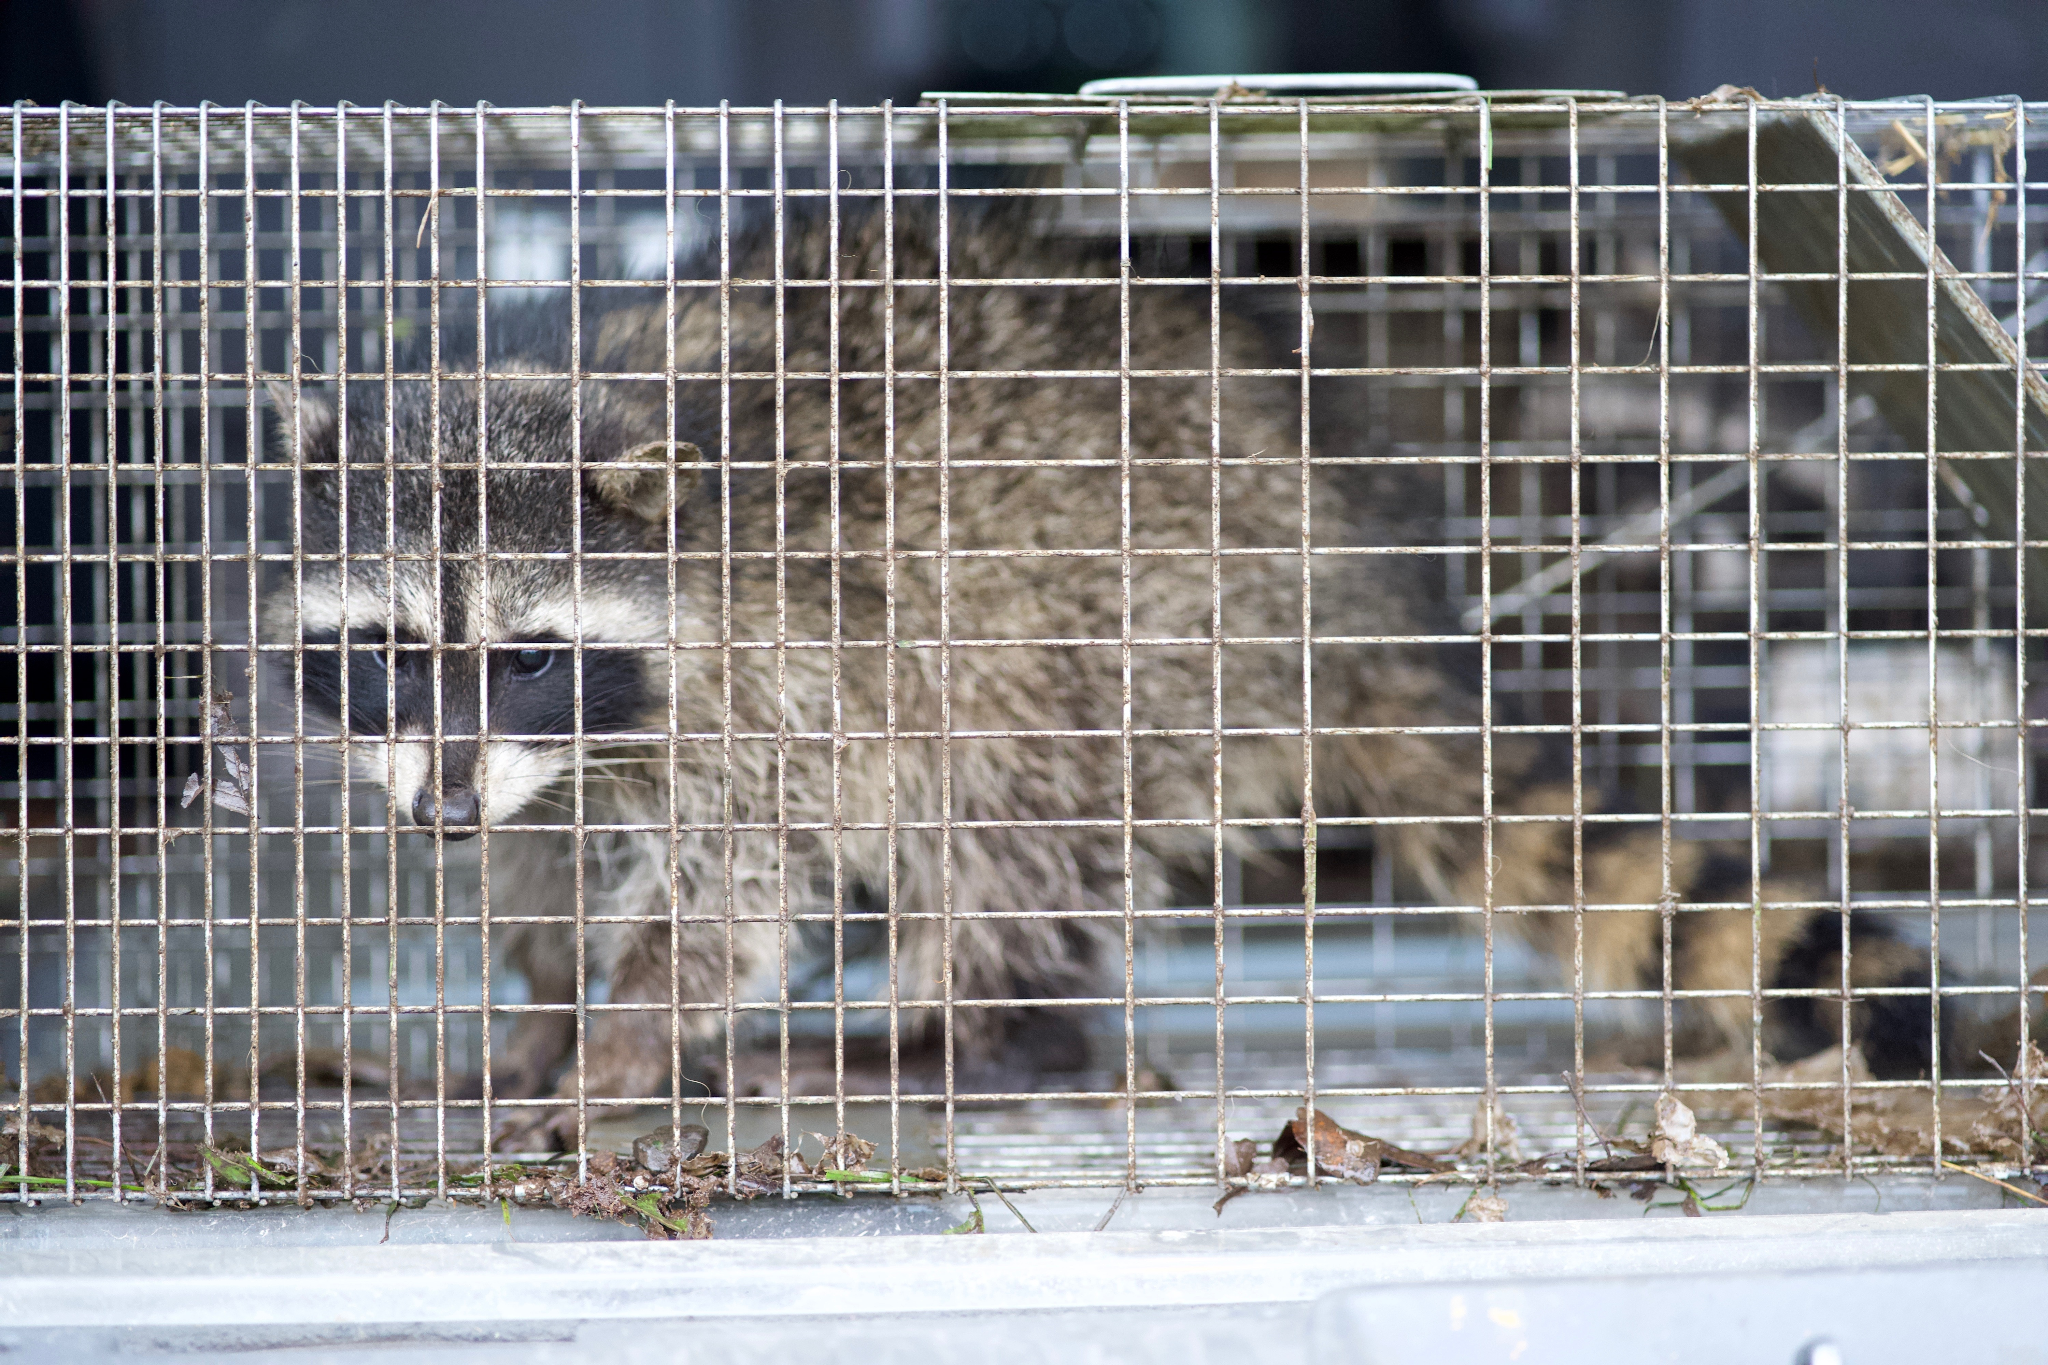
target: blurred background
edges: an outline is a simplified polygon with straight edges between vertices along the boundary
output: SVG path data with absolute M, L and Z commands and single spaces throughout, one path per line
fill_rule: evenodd
M 1292 71 L 1446 71 L 1472 75 L 1488 88 L 1598 88 L 1690 98 L 1727 81 L 1781 96 L 1825 88 L 1859 99 L 1923 93 L 1946 99 L 2006 94 L 2048 99 L 2048 28 L 2037 0 L 1392 0 L 545 0 L 0 0 L 0 100 L 291 102 L 560 104 L 573 99 L 602 104 L 912 101 L 924 90 L 1071 91 L 1083 81 L 1110 75 Z

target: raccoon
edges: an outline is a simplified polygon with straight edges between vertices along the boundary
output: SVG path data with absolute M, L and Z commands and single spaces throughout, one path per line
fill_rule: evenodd
M 310 719 L 352 734 L 351 760 L 404 817 L 450 841 L 487 828 L 492 912 L 506 957 L 540 1003 L 575 1003 L 579 970 L 602 999 L 579 1046 L 570 1013 L 523 1013 L 488 1082 L 499 1098 L 654 1098 L 684 1075 L 703 1078 L 728 1008 L 782 962 L 790 918 L 859 902 L 885 908 L 898 998 L 964 1065 L 1072 1066 L 1083 1048 L 1077 1001 L 1103 998 L 1130 911 L 1170 905 L 1169 880 L 1224 845 L 1254 855 L 1258 822 L 1297 832 L 1334 818 L 1377 817 L 1379 845 L 1439 901 L 1511 907 L 1666 903 L 1694 892 L 1702 861 L 1682 848 L 1666 888 L 1654 833 L 1593 839 L 1576 889 L 1567 818 L 1498 824 L 1489 848 L 1474 650 L 1428 644 L 1442 608 L 1414 555 L 1393 554 L 1418 493 L 1382 466 L 1320 468 L 1305 462 L 1299 380 L 1210 374 L 1209 301 L 1158 289 L 1122 290 L 1086 252 L 1058 245 L 1017 212 L 953 213 L 945 233 L 929 213 L 827 226 L 792 215 L 779 242 L 743 252 L 733 275 L 784 283 L 678 288 L 673 307 L 625 306 L 493 329 L 491 379 L 351 384 L 347 412 L 310 387 L 295 402 L 304 564 L 267 607 L 271 638 L 304 640 L 294 686 Z M 1579 940 L 1589 990 L 1632 990 L 1661 981 L 1662 914 L 1589 913 Z M 1748 987 L 1750 914 L 1672 915 L 1678 986 Z M 1491 754 L 1497 813 L 1560 817 L 1570 806 L 1533 758 L 1501 740 Z M 1762 939 L 1766 982 L 1800 957 L 1813 913 L 1769 913 Z M 1748 998 L 1688 1009 L 1700 1048 L 1748 1042 Z M 1214 339 L 1218 373 L 1269 364 L 1256 331 L 1227 318 Z M 1565 965 L 1576 951 L 1571 915 L 1505 915 Z M 573 1110 L 530 1108 L 507 1142 L 572 1142 Z

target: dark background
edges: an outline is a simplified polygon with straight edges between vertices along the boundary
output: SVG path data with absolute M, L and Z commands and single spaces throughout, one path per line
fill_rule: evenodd
M 165 102 L 428 102 L 679 104 L 909 100 L 931 89 L 1064 91 L 1104 74 L 1436 70 L 1470 74 L 1490 88 L 1598 88 L 1690 98 L 1727 81 L 1786 96 L 1824 86 L 1852 97 L 2048 95 L 2048 5 L 2041 0 L 1041 0 L 0 0 L 0 100 Z

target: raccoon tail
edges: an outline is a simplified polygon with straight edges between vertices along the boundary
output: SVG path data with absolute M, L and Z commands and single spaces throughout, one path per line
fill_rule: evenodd
M 1758 981 L 1768 990 L 1833 993 L 1764 998 L 1762 1048 L 1774 1061 L 1794 1061 L 1841 1042 L 1842 916 L 1821 908 L 1825 890 L 1796 879 L 1766 878 L 1753 900 L 1747 852 L 1664 838 L 1657 828 L 1597 822 L 1585 826 L 1575 848 L 1568 787 L 1537 785 L 1496 806 L 1504 815 L 1552 817 L 1503 821 L 1494 831 L 1493 903 L 1510 910 L 1506 920 L 1568 981 L 1576 963 L 1585 992 L 1661 992 L 1669 934 L 1673 1051 L 1682 1057 L 1752 1054 Z M 1850 917 L 1851 1038 L 1879 1078 L 1911 1078 L 1930 1071 L 1934 1031 L 1926 992 L 1932 979 L 1926 952 L 1903 941 L 1877 916 Z M 1945 1069 L 1965 1075 L 1985 1069 L 1977 1050 L 2010 1060 L 2018 1038 L 2017 1013 L 1989 1021 L 1979 1011 L 1945 1008 L 1942 1048 Z M 1596 1009 L 1624 1060 L 1647 1065 L 1662 1057 L 1664 1023 L 1660 1001 L 1639 998 L 1599 1002 Z M 1476 865 L 1459 879 L 1460 896 L 1476 902 L 1485 886 Z M 1585 912 L 1514 907 L 1570 906 L 1577 902 Z

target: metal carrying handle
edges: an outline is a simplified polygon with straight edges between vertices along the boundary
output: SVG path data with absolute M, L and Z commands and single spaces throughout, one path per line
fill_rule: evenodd
M 1478 91 L 1478 82 L 1472 77 L 1447 73 L 1399 72 L 1391 73 L 1323 73 L 1157 76 L 1106 78 L 1082 84 L 1078 93 L 1084 97 L 1149 96 L 1207 96 L 1233 85 L 1247 91 L 1272 94 L 1313 92 L 1327 94 Z

